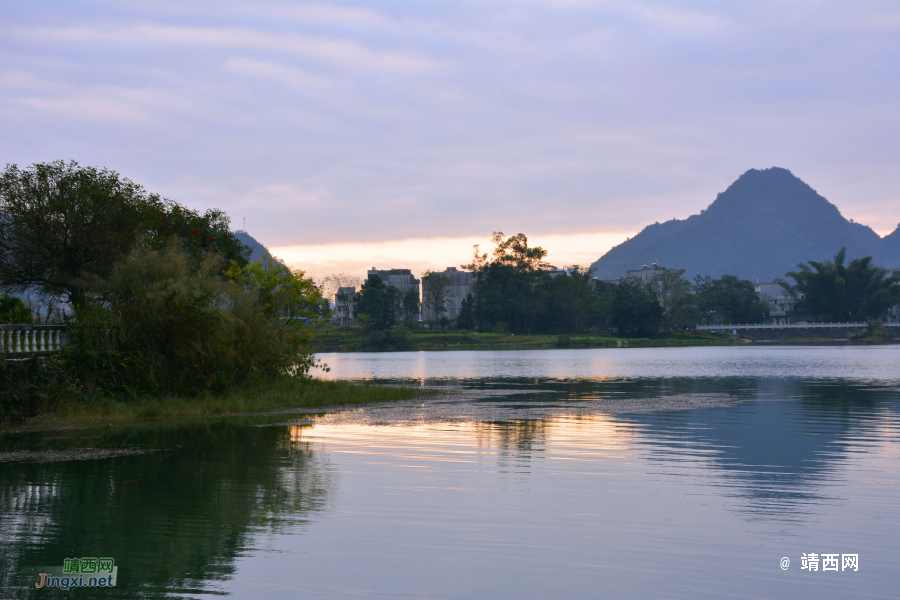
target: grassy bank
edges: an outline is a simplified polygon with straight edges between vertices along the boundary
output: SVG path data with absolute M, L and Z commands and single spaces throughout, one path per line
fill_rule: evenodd
M 101 421 L 123 421 L 165 417 L 256 413 L 289 408 L 310 408 L 359 404 L 410 399 L 423 395 L 424 391 L 414 388 L 356 384 L 339 381 L 282 379 L 263 382 L 227 392 L 223 394 L 198 397 L 185 397 L 141 398 L 134 400 L 120 400 L 106 399 L 89 402 L 60 402 L 41 416 L 28 420 L 29 424 L 48 423 L 71 423 Z
M 729 335 L 712 332 L 680 332 L 667 334 L 652 338 L 622 338 L 608 332 L 577 334 L 555 334 L 521 335 L 448 331 L 413 330 L 408 334 L 409 350 L 491 350 L 573 348 L 611 348 L 626 344 L 630 347 L 664 347 L 732 345 L 746 342 Z M 351 352 L 373 350 L 367 345 L 363 328 L 351 327 L 330 327 L 325 330 L 319 352 Z

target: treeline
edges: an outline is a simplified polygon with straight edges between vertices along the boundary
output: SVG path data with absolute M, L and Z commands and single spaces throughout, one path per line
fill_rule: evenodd
M 10 164 L 0 176 L 0 291 L 37 296 L 68 324 L 69 346 L 56 356 L 25 361 L 0 361 L 0 418 L 33 413 L 54 400 L 202 394 L 222 390 L 255 378 L 304 376 L 314 364 L 312 325 L 328 316 L 327 305 L 313 281 L 271 260 L 248 264 L 249 250 L 233 237 L 227 215 L 215 209 L 201 214 L 152 193 L 114 172 L 60 161 L 22 169 Z M 14 296 L 0 296 L 0 319 L 23 322 L 36 316 Z
M 720 320 L 727 322 L 754 322 L 766 318 L 768 307 L 759 298 L 752 283 L 729 275 L 720 278 L 698 277 L 693 284 L 683 278 L 684 270 L 655 269 L 655 281 L 646 283 L 626 278 L 614 284 L 595 280 L 588 269 L 573 267 L 556 271 L 544 261 L 547 251 L 539 247 L 528 247 L 527 236 L 520 234 L 504 239 L 501 232 L 493 236 L 495 247 L 491 255 L 479 253 L 477 247 L 473 263 L 464 266 L 477 274 L 472 297 L 467 300 L 458 320 L 458 327 L 494 332 L 527 333 L 579 333 L 587 330 L 616 328 L 621 335 L 652 336 L 661 331 L 695 326 L 699 323 Z
M 558 271 L 544 261 L 547 251 L 539 247 L 530 247 L 523 233 L 505 239 L 502 233 L 493 234 L 494 248 L 490 255 L 476 249 L 472 263 L 461 267 L 476 274 L 473 292 L 463 301 L 457 320 L 451 324 L 447 319 L 431 318 L 431 326 L 499 333 L 577 333 L 614 328 L 623 336 L 654 336 L 660 332 L 692 328 L 699 324 L 762 323 L 769 317 L 769 305 L 760 298 L 753 283 L 728 274 L 718 278 L 698 276 L 692 282 L 684 278 L 684 270 L 654 268 L 647 282 L 624 277 L 614 284 L 593 279 L 590 270 L 576 266 Z M 786 274 L 796 283 L 780 282 L 799 310 L 820 321 L 854 321 L 878 317 L 900 300 L 900 277 L 889 277 L 887 270 L 872 266 L 870 256 L 844 265 L 844 249 L 831 262 L 800 264 L 797 271 Z M 390 334 L 393 325 L 413 326 L 419 306 L 417 293 L 411 292 L 405 296 L 375 277 L 364 283 L 355 300 L 362 324 L 388 347 L 402 347 L 402 335 Z M 430 316 L 440 316 L 448 283 L 441 274 L 426 273 L 423 279 L 423 301 Z

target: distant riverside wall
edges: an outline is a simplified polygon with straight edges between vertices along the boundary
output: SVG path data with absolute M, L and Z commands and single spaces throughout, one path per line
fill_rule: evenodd
M 724 333 L 734 333 L 743 338 L 758 341 L 789 339 L 819 339 L 848 340 L 865 332 L 868 324 L 862 323 L 841 323 L 839 324 L 812 324 L 804 325 L 800 324 L 779 326 L 771 325 L 730 325 L 697 327 L 702 330 L 720 330 Z M 885 324 L 885 331 L 894 339 L 900 339 L 900 326 L 893 324 Z

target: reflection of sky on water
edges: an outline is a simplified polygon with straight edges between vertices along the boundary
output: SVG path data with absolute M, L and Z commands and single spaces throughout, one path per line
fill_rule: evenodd
M 472 351 L 322 354 L 317 356 L 332 369 L 327 373 L 319 373 L 321 377 L 343 379 L 404 379 L 408 380 L 447 379 L 453 380 L 511 378 L 577 380 L 656 378 L 796 377 L 809 380 L 838 378 L 848 380 L 900 383 L 900 372 L 895 368 L 900 362 L 900 345 L 868 346 L 790 347 L 786 346 L 589 349 L 516 351 Z
M 701 352 L 687 371 L 681 349 L 603 357 L 605 373 L 589 377 L 585 365 L 597 365 L 590 352 L 480 353 L 477 361 L 451 353 L 391 354 L 342 359 L 342 372 L 362 374 L 383 360 L 385 380 L 455 388 L 447 397 L 299 418 L 280 416 L 162 422 L 139 427 L 0 436 L 0 452 L 85 446 L 155 450 L 144 454 L 89 461 L 0 464 L 0 588 L 9 589 L 25 564 L 61 564 L 64 557 L 109 552 L 121 567 L 119 597 L 211 597 L 225 592 L 239 598 L 595 598 L 762 598 L 894 597 L 900 586 L 897 564 L 900 534 L 900 424 L 894 348 L 879 349 L 796 349 L 785 373 L 783 353 L 729 348 L 721 361 Z M 711 393 L 749 401 L 731 407 L 655 413 L 608 414 L 597 409 L 612 400 Z M 798 569 L 801 552 L 860 552 L 859 573 L 809 574 Z M 464 379 L 447 377 L 460 362 L 469 361 Z M 781 556 L 789 556 L 794 566 L 786 572 L 777 567 Z M 20 588 L 10 597 L 38 597 L 36 591 Z M 741 367 L 727 366 L 743 356 L 749 361 Z M 493 369 L 497 377 L 469 379 Z

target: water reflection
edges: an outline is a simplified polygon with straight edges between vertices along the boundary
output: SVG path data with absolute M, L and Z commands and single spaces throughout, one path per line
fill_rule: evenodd
M 423 402 L 399 403 L 300 418 L 278 416 L 164 423 L 153 425 L 0 436 L 0 549 L 0 585 L 5 597 L 55 596 L 52 590 L 32 590 L 31 565 L 61 565 L 64 557 L 113 555 L 121 569 L 116 597 L 203 597 L 226 594 L 241 598 L 403 598 L 784 597 L 893 597 L 900 583 L 895 565 L 900 535 L 900 406 L 894 349 L 840 354 L 828 348 L 782 353 L 693 354 L 694 365 L 680 351 L 595 355 L 569 351 L 554 353 L 480 353 L 477 361 L 450 353 L 362 356 L 356 366 L 345 356 L 339 369 L 360 380 L 377 364 L 385 381 L 442 387 L 455 392 Z M 614 408 L 630 399 L 701 394 L 734 399 L 738 405 L 685 411 L 624 413 Z M 798 569 L 800 552 L 861 552 L 865 572 L 818 578 Z M 109 453 L 91 460 L 36 462 L 59 456 L 84 458 L 85 448 Z M 777 561 L 787 554 L 796 567 L 783 573 Z M 464 378 L 447 375 L 464 362 Z
M 0 585 L 5 597 L 45 596 L 54 590 L 33 590 L 32 566 L 61 566 L 65 557 L 113 556 L 121 568 L 116 597 L 156 596 L 172 591 L 189 593 L 222 587 L 235 573 L 235 560 L 252 546 L 251 539 L 259 530 L 282 530 L 307 521 L 311 512 L 322 510 L 336 486 L 337 476 L 325 460 L 303 444 L 293 444 L 284 439 L 283 428 L 242 427 L 223 424 L 141 427 L 122 430 L 4 436 L 1 450 L 6 452 L 25 449 L 59 452 L 76 445 L 95 448 L 128 447 L 145 451 L 141 454 L 105 459 L 38 463 L 17 461 L 0 464 Z M 64 593 L 78 594 L 84 591 L 74 589 Z

